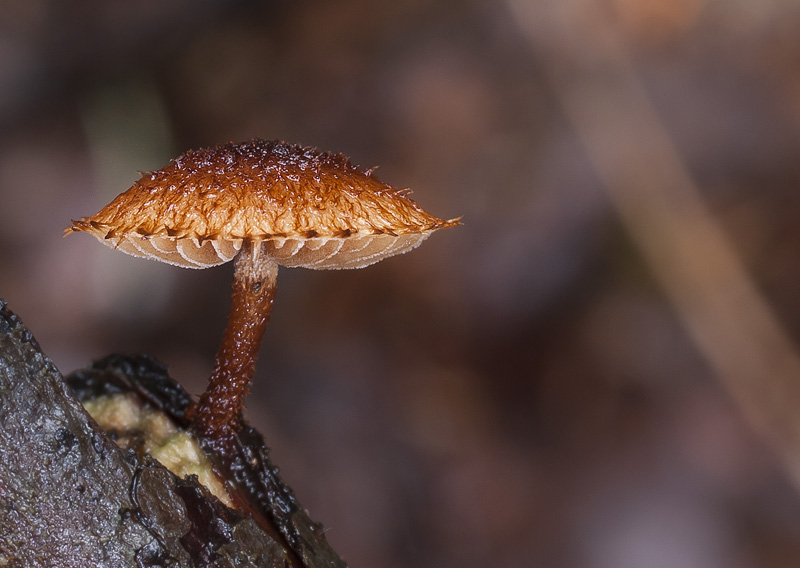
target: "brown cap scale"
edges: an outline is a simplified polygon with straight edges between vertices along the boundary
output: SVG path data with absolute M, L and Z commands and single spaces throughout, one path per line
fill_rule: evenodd
M 65 232 L 88 232 L 110 247 L 138 256 L 190 268 L 206 268 L 234 260 L 234 279 L 230 317 L 207 390 L 202 394 L 194 413 L 195 428 L 207 438 L 221 440 L 236 427 L 274 298 L 278 266 L 330 269 L 360 268 L 414 248 L 437 229 L 458 225 L 458 219 L 442 220 L 428 214 L 407 197 L 407 192 L 393 188 L 352 165 L 345 156 L 277 141 L 254 141 L 186 152 L 160 171 L 148 173 L 94 216 L 75 221 Z

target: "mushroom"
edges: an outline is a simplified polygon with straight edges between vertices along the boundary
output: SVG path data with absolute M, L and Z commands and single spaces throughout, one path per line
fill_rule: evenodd
M 134 185 L 93 216 L 74 221 L 64 234 L 80 231 L 90 233 L 106 245 L 130 254 L 189 268 L 206 268 L 234 260 L 234 280 L 229 318 L 208 386 L 193 409 L 193 428 L 206 439 L 220 442 L 237 430 L 258 352 L 275 296 L 278 266 L 330 269 L 360 268 L 416 247 L 436 229 L 458 225 L 459 219 L 442 220 L 427 213 L 407 197 L 408 190 L 397 190 L 351 164 L 346 157 L 280 141 L 253 140 L 186 152 L 159 171 L 145 173 Z

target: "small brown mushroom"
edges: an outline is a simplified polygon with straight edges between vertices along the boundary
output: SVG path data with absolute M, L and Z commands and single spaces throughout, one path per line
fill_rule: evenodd
M 442 220 L 428 214 L 407 197 L 407 191 L 398 190 L 353 166 L 345 156 L 278 141 L 257 140 L 186 152 L 160 171 L 148 173 L 94 216 L 75 221 L 65 232 L 87 231 L 106 245 L 133 255 L 190 268 L 206 268 L 234 260 L 232 303 L 228 322 L 209 383 L 194 411 L 194 428 L 209 440 L 224 440 L 237 426 L 275 294 L 278 266 L 330 269 L 360 268 L 414 248 L 437 229 L 458 225 L 458 219 Z

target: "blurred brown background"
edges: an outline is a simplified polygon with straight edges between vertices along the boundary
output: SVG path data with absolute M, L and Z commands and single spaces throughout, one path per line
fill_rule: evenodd
M 665 135 L 687 176 L 686 185 L 737 258 L 752 289 L 745 299 L 763 303 L 786 344 L 777 355 L 768 336 L 764 361 L 792 359 L 800 330 L 800 65 L 800 4 L 787 0 L 428 0 L 84 2 L 0 1 L 0 295 L 23 318 L 62 371 L 68 372 L 110 352 L 148 352 L 160 358 L 193 393 L 203 389 L 224 326 L 232 267 L 192 271 L 127 257 L 84 236 L 60 237 L 69 220 L 93 213 L 146 172 L 188 149 L 255 137 L 284 139 L 346 154 L 390 184 L 414 189 L 414 199 L 436 216 L 464 216 L 464 226 L 437 233 L 418 250 L 360 271 L 324 272 L 284 269 L 248 407 L 250 419 L 264 432 L 285 477 L 352 567 L 787 567 L 800 565 L 800 505 L 788 462 L 797 448 L 746 412 L 748 387 L 783 402 L 789 431 L 794 419 L 794 367 L 743 366 L 744 392 L 732 397 L 725 356 L 751 356 L 736 347 L 714 351 L 703 338 L 739 328 L 747 345 L 760 345 L 759 327 L 702 317 L 680 302 L 684 273 L 648 254 L 647 218 L 647 187 L 671 180 L 635 144 Z M 603 160 L 616 147 L 632 149 L 642 184 Z M 713 263 L 693 263 L 700 282 L 716 283 Z M 656 123 L 639 124 L 638 103 L 648 104 Z M 664 247 L 690 233 L 667 229 Z M 694 306 L 718 295 L 713 284 Z M 689 242 L 702 257 L 705 238 Z

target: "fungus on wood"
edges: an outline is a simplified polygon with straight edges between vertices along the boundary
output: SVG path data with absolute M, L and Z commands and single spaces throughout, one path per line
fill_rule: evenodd
M 91 233 L 106 245 L 133 255 L 190 268 L 206 268 L 234 260 L 234 279 L 230 314 L 208 387 L 192 410 L 195 431 L 222 451 L 238 428 L 258 352 L 275 295 L 278 266 L 335 269 L 360 268 L 414 248 L 437 229 L 458 225 L 459 219 L 442 220 L 427 213 L 409 198 L 406 192 L 379 181 L 370 171 L 354 167 L 345 156 L 278 141 L 257 140 L 186 152 L 159 171 L 144 174 L 139 181 L 95 215 L 73 222 L 67 233 L 79 231 Z
M 225 471 L 232 508 L 213 495 L 196 475 L 188 475 L 152 458 L 144 438 L 167 425 L 181 434 L 189 424 L 184 414 L 191 398 L 166 372 L 166 368 L 147 356 L 112 355 L 64 378 L 41 350 L 31 332 L 0 298 L 0 491 L 0 566 L 56 566 L 63 568 L 94 566 L 187 568 L 244 566 L 307 568 L 346 568 L 346 563 L 330 548 L 321 525 L 312 521 L 270 461 L 263 438 L 245 422 L 236 434 L 234 451 L 212 465 Z M 86 411 L 120 403 L 154 416 L 149 428 L 140 423 L 130 430 L 119 417 L 110 421 L 94 411 L 95 421 Z M 172 441 L 183 437 L 173 432 Z

